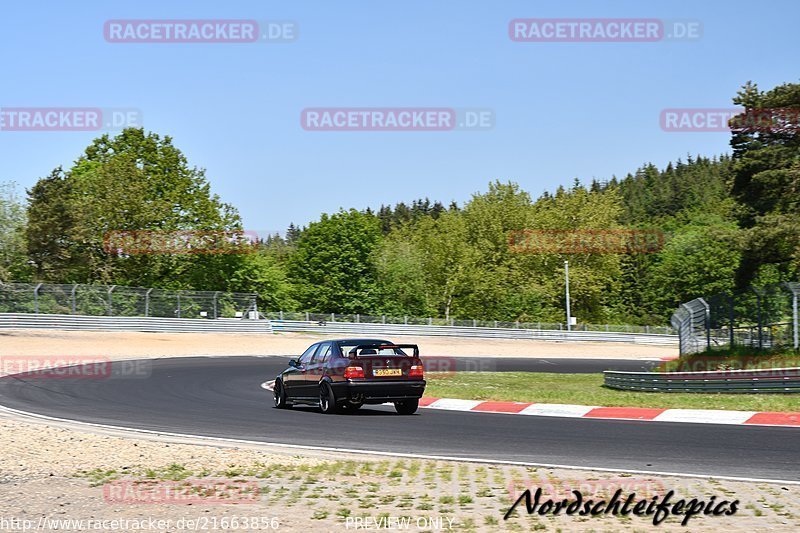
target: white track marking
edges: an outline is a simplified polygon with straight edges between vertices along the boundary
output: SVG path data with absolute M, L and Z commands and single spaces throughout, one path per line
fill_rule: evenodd
M 699 410 L 697 409 L 668 409 L 654 418 L 655 421 L 681 422 L 692 423 L 719 424 L 742 424 L 756 414 L 756 412 L 748 411 Z
M 439 399 L 426 407 L 428 408 L 446 410 L 469 411 L 484 401 L 456 399 Z
M 597 407 L 589 406 L 565 404 L 538 404 L 534 403 L 516 414 L 542 416 L 565 417 L 581 418 Z

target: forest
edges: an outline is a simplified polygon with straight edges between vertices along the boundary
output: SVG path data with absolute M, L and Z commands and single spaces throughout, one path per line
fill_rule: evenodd
M 420 198 L 409 202 L 395 201 L 362 209 L 345 206 L 301 228 L 291 223 L 284 234 L 263 236 L 243 253 L 116 253 L 104 245 L 109 232 L 156 231 L 246 232 L 238 210 L 211 192 L 212 181 L 202 169 L 192 166 L 171 137 L 135 128 L 95 139 L 68 169 L 56 168 L 23 194 L 10 182 L 0 183 L 0 281 L 107 284 L 176 289 L 216 290 L 258 293 L 261 309 L 515 321 L 563 321 L 564 311 L 564 260 L 569 260 L 572 313 L 582 323 L 663 325 L 680 301 L 755 285 L 800 279 L 800 125 L 782 110 L 800 108 L 800 84 L 785 84 L 764 92 L 750 82 L 743 86 L 732 102 L 762 115 L 776 109 L 771 128 L 753 127 L 743 120 L 731 121 L 731 154 L 681 156 L 661 169 L 649 163 L 624 176 L 586 182 L 576 178 L 572 184 L 534 198 L 510 178 L 492 180 L 465 203 Z M 638 230 L 663 233 L 663 245 L 646 253 L 640 250 L 528 250 L 510 245 L 509 235 L 528 230 L 557 231 Z

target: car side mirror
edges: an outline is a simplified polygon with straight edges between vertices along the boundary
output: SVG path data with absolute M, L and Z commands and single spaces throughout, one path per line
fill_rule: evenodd
M 294 359 L 290 359 L 288 363 L 290 365 L 288 366 L 294 367 L 296 368 L 300 366 L 300 364 L 298 360 Z

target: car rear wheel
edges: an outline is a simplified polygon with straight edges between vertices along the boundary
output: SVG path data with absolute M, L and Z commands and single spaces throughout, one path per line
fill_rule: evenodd
M 273 388 L 274 396 L 274 404 L 276 408 L 281 409 L 286 409 L 291 407 L 291 404 L 288 403 L 286 395 L 285 390 L 280 380 L 276 380 Z
M 417 411 L 419 404 L 419 399 L 409 400 L 399 401 L 394 403 L 396 411 L 402 415 L 409 415 L 413 414 Z
M 320 410 L 325 414 L 332 414 L 337 412 L 337 406 L 334 394 L 328 383 L 324 382 L 320 385 L 319 396 L 320 397 L 319 404 Z

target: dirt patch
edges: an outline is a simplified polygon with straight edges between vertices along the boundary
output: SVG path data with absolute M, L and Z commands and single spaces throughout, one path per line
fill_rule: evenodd
M 196 528 L 203 530 L 364 531 L 380 529 L 418 531 L 645 530 L 652 528 L 652 517 L 528 515 L 523 504 L 506 521 L 503 516 L 523 490 L 541 488 L 546 497 L 568 497 L 573 489 L 594 500 L 607 499 L 618 489 L 644 500 L 674 490 L 673 499 L 739 500 L 737 513 L 731 516 L 694 516 L 686 528 L 679 525 L 682 517 L 670 516 L 657 528 L 662 531 L 795 530 L 800 526 L 798 486 L 606 473 L 586 471 L 348 455 L 313 452 L 313 457 L 299 457 L 296 450 L 269 452 L 254 450 L 157 442 L 135 438 L 124 438 L 7 419 L 0 421 L 0 485 L 0 520 L 28 520 L 42 531 L 96 529 L 106 520 L 104 530 L 183 531 Z M 409 528 L 388 526 L 409 523 Z M 2 530 L 14 530 L 10 522 Z
M 265 334 L 169 333 L 52 331 L 54 330 L 14 330 L 0 330 L 0 355 L 61 356 L 65 355 L 88 356 L 103 356 L 117 358 L 204 355 L 286 355 L 299 354 L 313 342 L 338 336 L 328 336 L 293 333 Z M 677 356 L 677 347 L 610 343 L 566 342 L 508 339 L 486 339 L 396 336 L 390 339 L 395 342 L 419 344 L 422 355 L 439 356 L 489 356 L 553 358 L 654 359 Z

